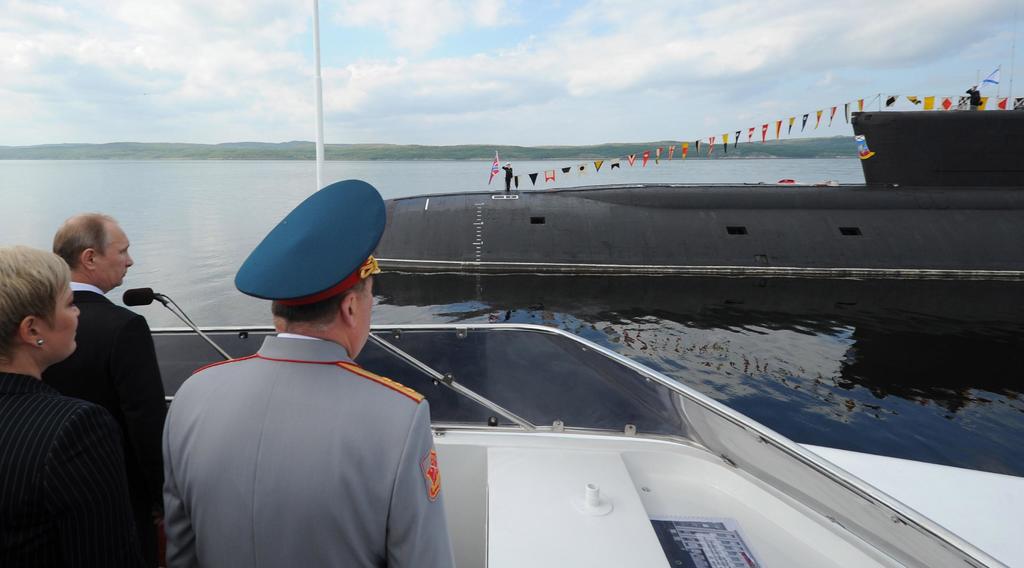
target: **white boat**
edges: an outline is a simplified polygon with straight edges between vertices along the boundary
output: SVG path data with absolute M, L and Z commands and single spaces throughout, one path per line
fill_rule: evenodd
M 966 567 L 1023 565 L 1024 479 L 826 448 L 805 447 L 666 376 L 566 331 L 534 325 L 483 324 L 375 326 L 359 363 L 422 392 L 430 402 L 451 537 L 459 567 L 732 566 L 782 567 L 875 566 Z M 220 357 L 189 330 L 158 330 L 154 334 L 168 392 L 172 394 L 193 368 Z M 269 328 L 214 328 L 207 331 L 233 357 L 255 352 Z
M 531 324 L 375 326 L 358 362 L 366 368 L 418 390 L 429 399 L 449 527 L 457 565 L 462 568 L 705 567 L 712 568 L 809 567 L 967 567 L 1024 565 L 1024 523 L 1016 512 L 1024 509 L 1024 479 L 829 449 L 803 447 L 755 421 L 647 367 L 565 331 Z M 156 330 L 154 336 L 169 398 L 194 369 L 221 357 L 191 330 Z M 207 331 L 232 357 L 253 354 L 270 328 L 214 328 Z M 317 117 L 317 190 L 322 186 L 323 141 L 318 2 L 313 0 Z

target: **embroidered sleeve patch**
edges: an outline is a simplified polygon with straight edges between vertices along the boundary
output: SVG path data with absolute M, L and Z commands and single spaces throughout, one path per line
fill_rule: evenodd
M 427 496 L 431 502 L 436 501 L 441 489 L 441 477 L 435 449 L 431 448 L 429 452 L 421 461 L 421 468 L 425 481 Z

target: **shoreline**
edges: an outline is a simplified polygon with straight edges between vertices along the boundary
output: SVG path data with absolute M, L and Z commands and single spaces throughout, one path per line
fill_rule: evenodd
M 291 158 L 269 157 L 237 158 L 141 157 L 92 157 L 64 158 L 50 157 L 10 158 L 0 157 L 0 162 L 39 162 L 48 161 L 81 162 L 93 161 L 126 162 L 316 162 L 311 158 Z M 726 160 L 733 161 L 776 160 L 816 160 L 857 159 L 857 155 L 838 155 L 801 157 L 769 156 L 705 157 L 688 157 L 685 161 L 699 161 Z M 372 162 L 376 163 L 399 162 L 439 162 L 443 163 L 456 162 L 488 162 L 492 160 L 477 158 L 369 158 L 367 159 L 324 159 L 330 163 L 357 163 Z M 605 157 L 535 158 L 509 158 L 508 161 L 527 162 L 539 162 L 543 161 L 562 162 L 569 160 L 592 160 L 599 159 L 610 161 Z M 671 162 L 684 162 L 677 158 Z
M 587 160 L 606 160 L 623 159 L 634 153 L 639 161 L 644 151 L 650 151 L 650 159 L 654 161 L 656 148 L 665 148 L 667 152 L 660 157 L 668 161 L 667 148 L 674 146 L 679 151 L 681 141 L 656 141 L 650 142 L 565 146 L 440 145 L 436 146 L 380 144 L 325 145 L 325 161 L 492 161 L 496 151 L 502 161 Z M 73 144 L 18 146 L 0 146 L 0 160 L 259 160 L 314 161 L 315 155 L 313 142 L 200 144 L 123 142 L 104 144 Z M 820 158 L 829 159 L 857 156 L 856 144 L 852 136 L 837 136 L 825 138 L 806 138 L 734 144 L 727 150 L 719 143 L 709 158 L 706 144 L 702 144 L 699 153 L 691 143 L 687 160 L 720 159 L 752 159 Z M 683 159 L 680 151 L 670 161 Z

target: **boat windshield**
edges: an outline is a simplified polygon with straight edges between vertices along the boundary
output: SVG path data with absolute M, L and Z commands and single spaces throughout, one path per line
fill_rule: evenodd
M 431 418 L 435 424 L 549 427 L 558 422 L 566 428 L 595 429 L 622 432 L 635 428 L 638 433 L 687 436 L 682 396 L 663 384 L 665 378 L 648 376 L 640 366 L 567 333 L 538 325 L 460 325 L 375 327 L 357 362 L 368 370 L 397 381 L 424 394 L 431 405 Z M 167 393 L 172 395 L 193 370 L 221 358 L 194 333 L 158 331 L 154 335 Z M 208 334 L 235 358 L 255 353 L 269 329 L 254 330 L 213 330 Z
M 613 356 L 571 335 L 538 326 L 501 326 L 381 329 L 373 332 L 386 346 L 370 341 L 358 361 L 367 368 L 393 378 L 423 393 L 430 400 L 432 420 L 439 423 L 457 423 L 515 425 L 514 420 L 443 385 L 441 380 L 389 351 L 388 346 L 393 346 L 462 386 L 537 426 L 551 426 L 559 421 L 564 427 L 624 431 L 630 426 L 648 434 L 684 435 L 686 431 L 679 396 L 666 386 L 630 366 L 627 360 Z

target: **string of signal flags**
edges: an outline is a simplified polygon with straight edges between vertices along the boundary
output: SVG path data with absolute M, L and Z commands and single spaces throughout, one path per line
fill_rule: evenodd
M 849 124 L 852 110 L 863 111 L 866 106 L 871 107 L 877 102 L 879 110 L 891 109 L 905 99 L 913 110 L 934 111 L 970 110 L 970 96 L 915 96 L 879 94 L 869 99 L 859 99 L 839 105 L 720 134 L 641 151 L 616 158 L 592 160 L 554 169 L 513 176 L 514 188 L 520 188 L 520 178 L 529 179 L 532 186 L 536 186 L 540 179 L 544 184 L 555 182 L 559 175 L 584 175 L 592 166 L 594 173 L 600 173 L 603 166 L 609 171 L 628 165 L 633 168 L 638 161 L 641 167 L 647 167 L 652 157 L 656 166 L 662 159 L 674 160 L 677 153 L 680 160 L 684 160 L 691 155 L 708 158 L 714 154 L 716 146 L 722 147 L 719 155 L 727 155 L 730 141 L 735 149 L 746 135 L 746 143 L 764 143 L 781 140 L 783 136 L 791 137 L 799 115 L 801 133 L 805 131 L 809 122 L 813 123 L 812 131 L 818 129 L 826 118 L 825 128 L 830 128 L 835 124 Z M 1024 97 L 990 97 L 982 96 L 978 111 L 989 111 L 1024 110 Z M 859 154 L 863 160 L 874 154 L 868 150 L 866 142 L 858 137 Z M 500 159 L 496 151 L 490 174 L 489 185 L 500 170 Z M 843 123 L 836 122 L 836 115 L 842 107 Z

